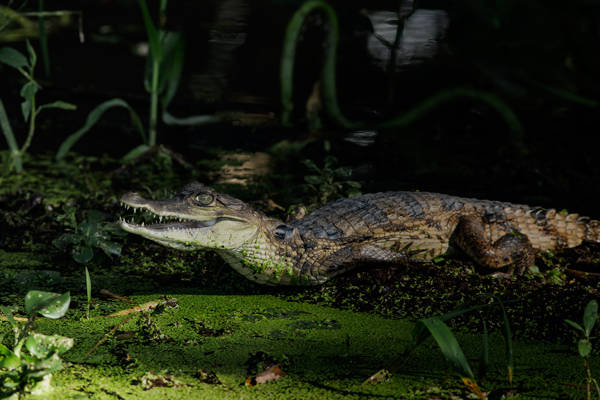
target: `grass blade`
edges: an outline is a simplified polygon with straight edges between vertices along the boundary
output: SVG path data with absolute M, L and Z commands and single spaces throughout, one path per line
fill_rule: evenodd
M 42 56 L 42 62 L 46 78 L 50 78 L 50 64 L 48 46 L 48 42 L 47 37 L 45 20 L 43 15 L 44 9 L 44 0 L 38 0 L 38 11 L 43 14 L 38 18 L 39 36 L 40 44 Z
M 482 320 L 483 327 L 482 344 L 482 350 L 480 362 L 479 375 L 480 378 L 485 376 L 489 367 L 489 338 L 486 320 Z
M 87 301 L 87 305 L 86 316 L 88 320 L 89 318 L 90 307 L 91 301 L 91 281 L 89 273 L 87 266 L 86 265 L 85 270 L 86 285 Z
M 159 32 L 156 28 L 149 13 L 146 2 L 145 0 L 137 0 L 141 10 L 145 27 L 147 32 L 151 54 L 152 58 L 160 61 L 162 57 L 161 50 L 161 45 L 160 41 Z
M 463 352 L 454 335 L 447 325 L 440 319 L 436 317 L 431 317 L 420 321 L 429 331 L 439 346 L 445 358 L 453 365 L 455 370 L 461 377 L 465 377 L 474 380 L 474 375 Z
M 185 45 L 182 33 L 169 32 L 165 32 L 162 41 L 162 50 L 164 53 L 164 57 L 160 64 L 159 81 L 159 93 L 161 93 L 161 101 L 163 109 L 167 108 L 175 94 L 178 88 L 181 75 L 183 69 L 184 55 L 184 47 Z
M 163 122 L 168 125 L 180 125 L 184 126 L 197 125 L 201 125 L 217 123 L 222 120 L 222 116 L 210 115 L 199 115 L 191 116 L 180 118 L 174 116 L 165 110 L 162 114 Z
M 116 98 L 104 102 L 99 105 L 90 112 L 84 125 L 77 131 L 69 136 L 61 145 L 56 155 L 56 159 L 59 160 L 63 159 L 69 151 L 82 136 L 91 129 L 104 113 L 111 108 L 116 107 L 121 107 L 125 108 L 130 112 L 130 116 L 133 124 L 141 134 L 145 142 L 145 136 L 140 118 L 134 110 L 130 107 L 128 103 L 121 99 Z
M 44 109 L 55 108 L 57 108 L 65 110 L 76 110 L 77 106 L 71 103 L 66 102 L 62 101 L 58 100 L 60 101 L 56 101 L 42 105 L 38 108 L 36 112 L 36 116 L 39 115 L 40 111 Z
M 22 172 L 22 166 L 21 155 L 9 121 L 2 101 L 0 98 L 0 127 L 2 130 L 7 142 L 11 152 L 9 163 L 6 165 L 9 165 L 8 169 L 10 169 L 12 165 L 14 165 L 17 173 Z
M 502 332 L 505 340 L 506 350 L 506 354 L 507 370 L 509 382 L 512 386 L 513 379 L 514 365 L 514 358 L 512 338 L 512 334 L 510 326 L 506 312 L 503 304 L 500 299 L 496 299 L 500 308 L 502 309 L 503 327 Z

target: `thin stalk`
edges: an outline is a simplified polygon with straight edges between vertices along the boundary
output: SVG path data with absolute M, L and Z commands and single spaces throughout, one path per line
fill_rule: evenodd
M 22 164 L 21 155 L 6 113 L 2 100 L 0 98 L 0 127 L 1 127 L 11 152 L 10 151 L 10 156 L 15 167 L 16 172 L 18 173 L 22 172 Z
M 36 109 L 36 101 L 35 96 L 33 96 L 31 102 L 30 121 L 28 134 L 25 142 L 23 146 L 20 151 L 21 154 L 25 154 L 30 145 L 34 135 L 35 129 L 35 122 L 37 110 Z
M 44 67 L 44 71 L 46 78 L 50 78 L 50 64 L 48 48 L 48 43 L 45 25 L 45 20 L 43 15 L 44 9 L 44 0 L 38 0 L 38 9 L 41 14 L 38 21 L 39 31 L 40 45 L 42 52 L 42 59 Z
M 148 145 L 152 147 L 156 145 L 157 129 L 158 101 L 158 92 L 159 76 L 160 62 L 157 58 L 153 58 L 152 70 L 151 93 L 150 115 L 149 130 L 149 138 Z
M 590 367 L 589 362 L 589 357 L 585 357 L 584 359 L 586 372 L 587 374 L 587 383 L 586 387 L 587 391 L 587 400 L 591 400 L 591 383 L 592 379 Z

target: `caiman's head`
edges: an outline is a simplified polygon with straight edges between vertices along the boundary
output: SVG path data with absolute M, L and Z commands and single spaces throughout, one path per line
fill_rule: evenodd
M 144 199 L 136 193 L 128 193 L 122 196 L 121 201 L 125 207 L 131 207 L 135 210 L 142 209 L 151 213 L 156 218 L 156 223 L 148 224 L 137 224 L 120 219 L 120 225 L 124 230 L 144 237 L 164 245 L 180 249 L 191 250 L 202 248 L 219 249 L 234 249 L 242 247 L 256 237 L 261 225 L 261 219 L 260 214 L 253 210 L 246 203 L 227 195 L 218 193 L 212 189 L 199 183 L 195 182 L 185 186 L 182 192 L 171 199 L 160 201 Z

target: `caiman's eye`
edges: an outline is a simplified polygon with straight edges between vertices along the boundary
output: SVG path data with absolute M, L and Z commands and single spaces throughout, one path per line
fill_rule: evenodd
M 213 197 L 211 194 L 207 193 L 200 193 L 202 194 L 198 194 L 194 197 L 194 201 L 199 205 L 204 205 L 202 206 L 208 205 L 213 202 Z

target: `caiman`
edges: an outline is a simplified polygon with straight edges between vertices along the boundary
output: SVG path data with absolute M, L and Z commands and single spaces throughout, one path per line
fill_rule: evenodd
M 247 204 L 229 195 L 220 193 L 200 183 L 195 182 L 185 186 L 181 193 L 168 200 L 147 200 L 135 193 L 127 193 L 120 199 L 127 208 L 144 209 L 156 217 L 157 223 L 147 225 L 119 220 L 123 229 L 167 246 L 184 250 L 207 249 L 214 250 L 237 271 L 249 279 L 263 284 L 280 285 L 316 285 L 360 265 L 423 262 L 443 254 L 459 251 L 480 265 L 495 270 L 499 276 L 509 276 L 515 271 L 520 274 L 534 263 L 535 251 L 556 250 L 577 246 L 584 241 L 600 242 L 600 221 L 550 209 L 537 208 L 504 202 L 472 199 L 434 193 L 401 191 L 369 194 L 334 201 L 297 220 L 285 223 L 253 209 Z

